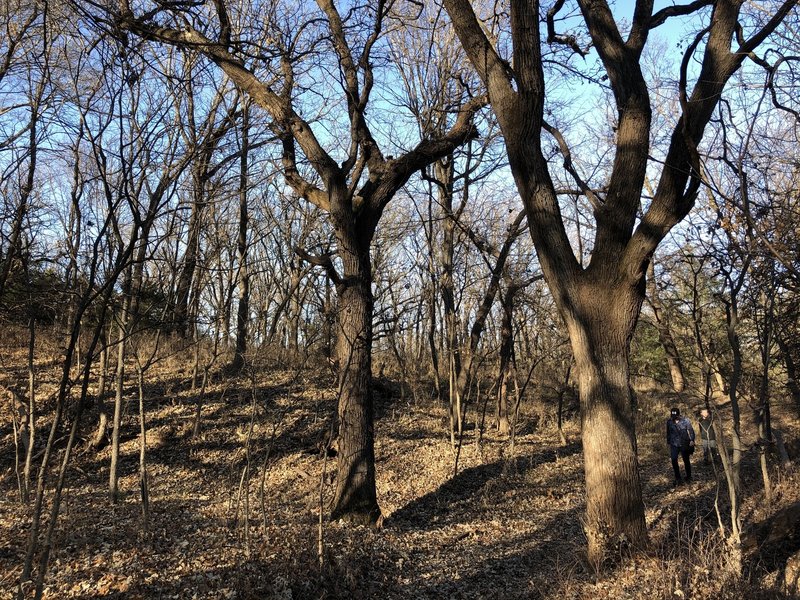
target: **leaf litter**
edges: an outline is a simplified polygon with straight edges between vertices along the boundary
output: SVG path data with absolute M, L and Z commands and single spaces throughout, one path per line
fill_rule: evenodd
M 110 450 L 93 451 L 88 444 L 94 424 L 90 412 L 85 422 L 83 440 L 70 468 L 46 583 L 45 598 L 240 599 L 271 598 L 592 598 L 673 598 L 721 592 L 720 582 L 702 569 L 686 575 L 682 555 L 665 562 L 663 552 L 636 556 L 607 571 L 596 572 L 585 561 L 581 517 L 584 509 L 582 456 L 578 442 L 561 447 L 554 427 L 530 428 L 523 411 L 513 450 L 507 438 L 488 426 L 477 444 L 478 426 L 465 431 L 456 474 L 443 405 L 432 400 L 418 404 L 402 401 L 392 384 L 382 385 L 377 396 L 376 459 L 378 498 L 384 517 L 381 530 L 324 521 L 323 566 L 318 555 L 319 492 L 324 467 L 332 476 L 336 459 L 324 460 L 322 452 L 335 408 L 335 390 L 323 378 L 279 372 L 260 377 L 254 386 L 243 378 L 217 382 L 207 390 L 199 436 L 191 437 L 194 398 L 189 390 L 148 396 L 148 461 L 151 513 L 147 530 L 143 526 L 139 499 L 137 418 L 133 393 L 129 394 L 121 453 L 121 502 L 111 505 L 106 491 Z M 669 459 L 658 451 L 658 441 L 640 446 L 642 478 L 652 545 L 661 552 L 675 534 L 675 525 L 713 527 L 709 513 L 716 487 L 709 471 L 697 466 L 697 482 L 691 488 L 671 489 Z M 21 570 L 29 524 L 29 508 L 19 503 L 13 467 L 13 438 L 3 428 L 0 498 L 0 598 L 11 598 Z M 331 475 L 323 481 L 324 514 L 334 493 Z M 794 480 L 779 483 L 785 502 L 791 501 Z M 567 423 L 569 438 L 578 439 L 577 418 Z M 175 376 L 167 372 L 149 374 L 152 379 Z

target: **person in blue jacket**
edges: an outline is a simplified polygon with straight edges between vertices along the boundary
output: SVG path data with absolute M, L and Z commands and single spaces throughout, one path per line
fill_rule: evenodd
M 670 449 L 672 466 L 674 471 L 675 481 L 675 485 L 679 485 L 684 481 L 681 477 L 678 461 L 679 453 L 682 457 L 686 473 L 685 482 L 691 482 L 691 469 L 690 454 L 694 451 L 695 439 L 695 432 L 688 418 L 681 416 L 680 412 L 678 408 L 672 408 L 670 412 L 670 417 L 667 421 L 666 426 L 666 431 L 667 443 Z

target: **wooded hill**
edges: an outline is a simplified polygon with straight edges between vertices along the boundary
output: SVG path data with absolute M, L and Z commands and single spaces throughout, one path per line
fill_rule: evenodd
M 797 593 L 798 499 L 800 244 L 797 59 L 800 22 L 796 0 L 749 4 L 734 0 L 704 0 L 661 7 L 648 0 L 617 6 L 601 0 L 481 4 L 465 0 L 338 2 L 0 0 L 0 317 L 2 525 L 0 585 L 13 597 L 597 597 L 789 597 Z M 696 423 L 699 409 L 709 409 L 718 452 L 707 466 L 696 451 L 693 483 L 674 486 L 664 429 L 672 406 Z

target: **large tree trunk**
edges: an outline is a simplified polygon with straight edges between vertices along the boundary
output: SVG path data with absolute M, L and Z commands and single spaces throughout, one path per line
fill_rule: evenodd
M 374 524 L 380 515 L 375 487 L 375 462 L 372 385 L 372 297 L 369 255 L 367 248 L 360 255 L 347 252 L 340 246 L 346 283 L 340 284 L 336 348 L 339 365 L 339 431 L 337 460 L 338 468 L 336 491 L 331 518 Z
M 690 212 L 701 184 L 698 147 L 727 82 L 749 54 L 779 25 L 797 2 L 786 0 L 759 30 L 732 52 L 733 37 L 740 33 L 739 18 L 740 2 L 715 3 L 706 31 L 686 50 L 683 66 L 696 57 L 699 42 L 705 38 L 700 70 L 690 94 L 684 71 L 681 80 L 681 110 L 653 199 L 644 211 L 641 198 L 650 153 L 651 103 L 640 60 L 654 22 L 666 12 L 653 13 L 653 2 L 637 2 L 632 21 L 620 30 L 608 2 L 601 0 L 578 0 L 577 4 L 612 91 L 617 110 L 613 166 L 601 199 L 573 167 L 571 151 L 558 131 L 545 122 L 546 79 L 543 67 L 540 2 L 510 2 L 509 23 L 513 47 L 513 70 L 496 50 L 467 0 L 444 0 L 444 5 L 464 49 L 488 91 L 490 102 L 505 139 L 510 168 L 527 212 L 533 242 L 548 285 L 569 328 L 580 384 L 587 486 L 587 529 L 590 560 L 600 562 L 615 539 L 623 535 L 636 546 L 646 542 L 646 531 L 637 466 L 627 364 L 630 340 L 644 295 L 645 271 L 655 249 L 668 232 Z M 542 146 L 542 130 L 548 131 L 558 142 L 568 171 L 592 206 L 597 227 L 589 267 L 576 260 Z M 548 41 L 566 43 L 582 54 L 574 40 L 555 35 L 554 19 L 565 3 L 557 2 L 547 13 Z
M 336 223 L 336 232 L 343 269 L 343 279 L 337 283 L 338 299 L 336 355 L 339 365 L 339 374 L 337 482 L 331 518 L 366 524 L 375 523 L 380 516 L 376 493 L 374 454 L 373 401 L 371 379 L 372 316 L 373 306 L 371 264 L 369 250 L 371 236 L 359 234 L 353 221 L 349 223 Z
M 643 547 L 648 543 L 639 475 L 632 399 L 629 383 L 629 346 L 643 298 L 643 289 L 615 289 L 603 284 L 583 285 L 576 294 L 573 310 L 565 313 L 575 360 L 580 399 L 587 510 L 585 525 L 590 561 L 599 564 L 609 557 L 607 553 L 626 546 Z

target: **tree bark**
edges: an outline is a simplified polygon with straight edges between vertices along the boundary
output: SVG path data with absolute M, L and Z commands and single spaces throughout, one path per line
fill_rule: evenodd
M 25 447 L 25 458 L 23 472 L 22 500 L 27 504 L 30 499 L 30 493 L 32 466 L 36 435 L 36 375 L 34 362 L 35 354 L 35 344 L 36 330 L 34 317 L 30 315 L 29 320 L 28 369 L 28 403 L 26 417 L 28 422 L 24 432 L 28 435 L 27 441 L 22 443 Z
M 139 444 L 139 478 L 142 509 L 143 527 L 146 532 L 149 527 L 150 512 L 149 493 L 149 486 L 146 456 L 147 437 L 146 420 L 144 402 L 144 370 L 140 364 L 137 364 L 137 377 L 139 422 L 140 435 Z
M 97 429 L 91 444 L 93 448 L 99 449 L 103 446 L 106 439 L 108 420 L 107 408 L 105 400 L 108 359 L 109 350 L 105 333 L 101 333 L 101 344 L 97 390 L 95 394 L 95 402 L 97 406 L 98 414 L 98 422 Z
M 459 416 L 456 411 L 458 392 L 456 385 L 461 371 L 461 355 L 458 339 L 458 318 L 456 313 L 454 275 L 455 219 L 460 210 L 453 214 L 453 203 L 454 164 L 452 157 L 447 160 L 440 160 L 432 165 L 438 192 L 438 200 L 445 217 L 442 222 L 442 241 L 440 253 L 440 259 L 442 271 L 440 287 L 444 316 L 445 340 L 447 356 L 448 388 L 448 403 L 449 407 L 451 444 L 455 444 L 454 432 L 458 429 Z M 469 186 L 466 180 L 464 185 Z
M 141 226 L 132 228 L 128 244 L 132 251 L 136 249 L 134 260 L 128 265 L 121 292 L 123 299 L 118 324 L 118 339 L 115 387 L 115 399 L 112 429 L 112 445 L 109 475 L 109 493 L 112 504 L 119 500 L 118 472 L 120 433 L 123 405 L 126 353 L 129 336 L 134 332 L 139 317 L 139 293 L 141 292 L 150 233 L 169 179 L 165 173 L 154 192 L 149 195 L 147 210 L 143 218 L 138 218 Z
M 560 442 L 562 446 L 566 446 L 569 442 L 563 429 L 563 418 L 564 396 L 570 386 L 570 379 L 572 367 L 572 359 L 570 356 L 570 361 L 567 366 L 563 384 L 559 390 L 558 398 L 557 419 L 557 426 Z
M 433 197 L 430 193 L 428 197 L 427 222 L 425 226 L 427 239 L 429 287 L 426 296 L 428 312 L 427 335 L 427 341 L 430 353 L 431 371 L 434 381 L 434 397 L 438 400 L 441 394 L 439 355 L 436 341 L 437 325 L 437 304 L 438 294 L 437 273 L 435 257 L 435 250 L 436 238 L 434 226 L 433 207 Z
M 175 308 L 173 318 L 177 332 L 183 339 L 188 335 L 189 307 L 189 298 L 197 262 L 203 214 L 205 208 L 204 193 L 205 182 L 201 176 L 195 174 L 194 181 L 194 194 L 188 227 L 188 236 L 176 292 Z
M 372 317 L 373 312 L 372 279 L 370 252 L 371 233 L 362 231 L 352 214 L 339 214 L 337 210 L 332 214 L 343 270 L 343 278 L 337 283 L 338 301 L 336 331 L 336 356 L 339 366 L 337 482 L 331 519 L 340 519 L 363 524 L 375 523 L 381 515 L 376 493 L 374 458 L 374 411 L 371 378 Z
M 740 471 L 743 446 L 741 439 L 741 419 L 738 392 L 742 374 L 742 357 L 740 339 L 738 333 L 739 322 L 738 303 L 738 295 L 744 281 L 744 275 L 748 269 L 747 263 L 741 270 L 739 276 L 733 281 L 729 276 L 728 284 L 730 296 L 725 302 L 726 314 L 726 332 L 731 349 L 732 357 L 732 369 L 728 389 L 732 418 L 730 459 L 726 449 L 724 455 L 720 452 L 727 481 L 730 501 L 731 530 L 729 541 L 738 555 L 740 547 L 742 526 L 741 515 L 741 482 Z M 718 444 L 721 436 L 717 435 Z
M 774 305 L 776 290 L 774 270 L 774 263 L 770 262 L 769 277 L 760 295 L 759 302 L 765 309 L 760 325 L 759 338 L 760 354 L 762 371 L 760 375 L 759 396 L 759 404 L 755 408 L 755 418 L 758 429 L 758 448 L 766 501 L 768 505 L 772 502 L 772 486 L 767 459 L 767 450 L 774 441 L 772 433 L 770 397 L 770 375 L 772 355 L 772 346 L 774 338 L 773 327 L 775 318 Z
M 567 322 L 575 361 L 580 400 L 587 510 L 585 526 L 590 560 L 603 561 L 611 550 L 630 545 L 641 547 L 646 543 L 647 537 L 639 474 L 632 399 L 629 383 L 629 344 L 643 298 L 643 289 L 618 289 L 609 294 L 603 286 L 587 285 L 577 294 L 573 312 L 568 313 Z

